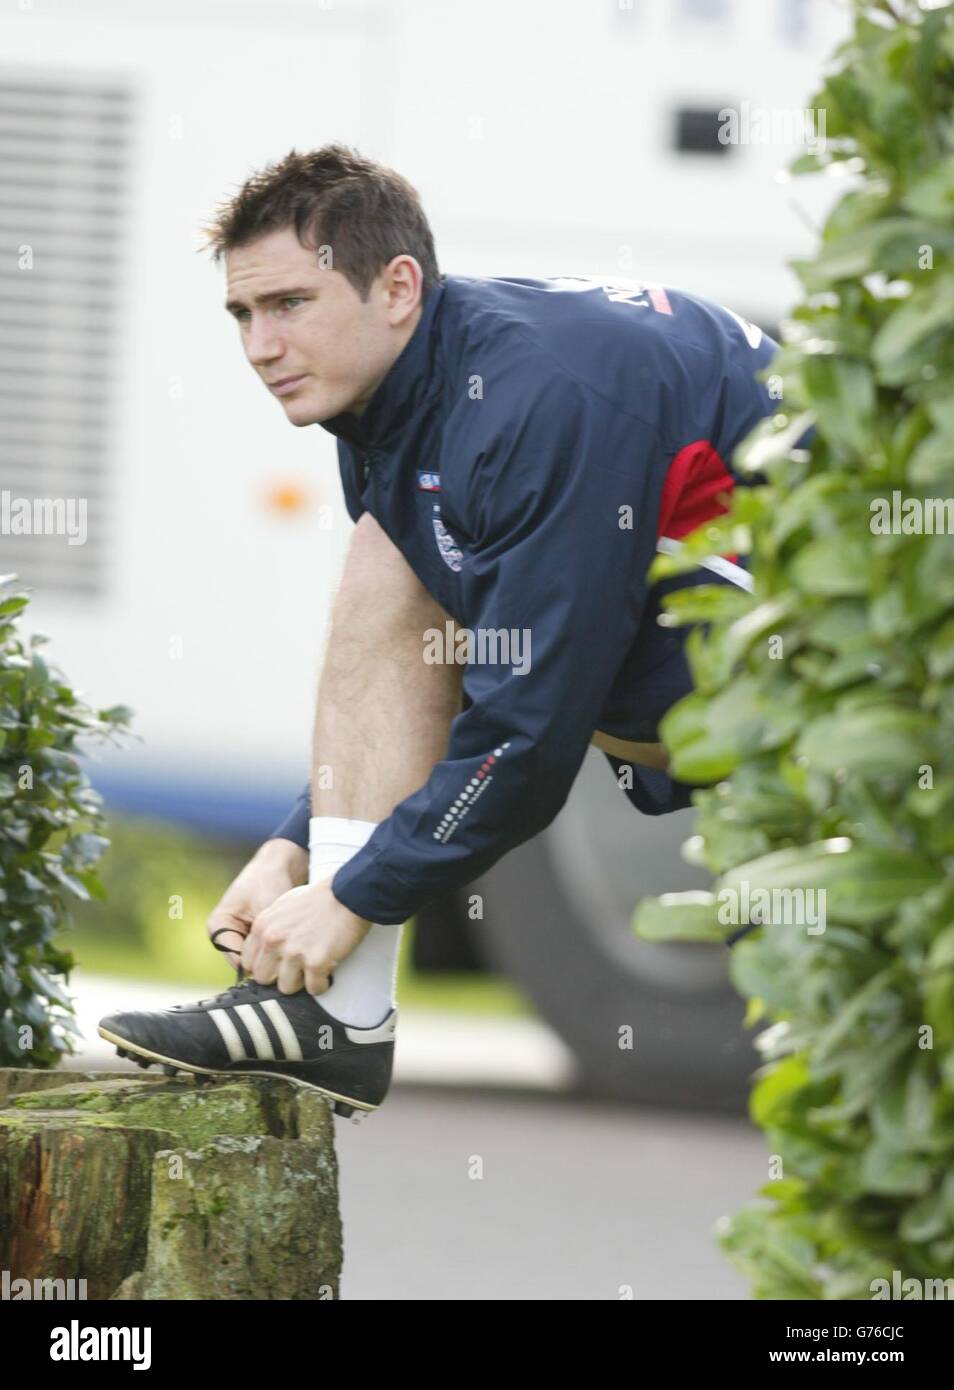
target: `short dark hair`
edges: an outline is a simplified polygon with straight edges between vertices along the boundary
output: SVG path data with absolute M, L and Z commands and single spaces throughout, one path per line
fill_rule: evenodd
M 412 255 L 422 267 L 424 297 L 441 279 L 434 246 L 433 236 L 416 190 L 402 175 L 340 143 L 331 143 L 309 153 L 290 152 L 281 160 L 252 175 L 233 197 L 218 206 L 212 221 L 203 228 L 215 263 L 227 252 L 272 231 L 293 228 L 301 245 L 308 248 L 332 247 L 332 266 L 346 277 L 365 301 L 376 276 L 397 254 Z

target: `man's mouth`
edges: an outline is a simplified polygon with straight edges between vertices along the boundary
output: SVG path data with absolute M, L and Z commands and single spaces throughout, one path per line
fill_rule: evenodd
M 299 383 L 305 379 L 306 374 L 280 379 L 273 383 L 269 383 L 269 388 L 274 394 L 281 395 L 287 394 L 294 390 Z

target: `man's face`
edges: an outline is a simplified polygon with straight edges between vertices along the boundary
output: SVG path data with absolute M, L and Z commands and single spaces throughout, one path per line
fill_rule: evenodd
M 410 337 L 420 315 L 420 271 L 416 261 L 406 256 L 397 257 L 377 275 L 366 303 L 342 273 L 319 266 L 317 252 L 301 246 L 292 228 L 269 233 L 226 254 L 228 308 L 238 322 L 243 348 L 251 365 L 282 405 L 289 421 L 298 427 L 322 422 L 344 411 L 360 413 Z

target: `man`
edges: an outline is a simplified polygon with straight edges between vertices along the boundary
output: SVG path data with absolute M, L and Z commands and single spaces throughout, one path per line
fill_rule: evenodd
M 648 815 L 689 806 L 691 787 L 669 778 L 657 723 L 691 686 L 682 630 L 658 624 L 662 594 L 685 583 L 748 581 L 733 557 L 651 588 L 645 578 L 661 537 L 673 542 L 726 509 L 733 449 L 773 406 L 756 373 L 770 361 L 777 345 L 732 312 L 675 290 L 573 277 L 547 280 L 441 276 L 428 224 L 415 191 L 401 176 L 337 144 L 308 154 L 293 153 L 250 179 L 219 211 L 208 236 L 216 259 L 227 261 L 227 302 L 248 360 L 294 426 L 321 425 L 336 436 L 344 497 L 354 528 L 321 676 L 315 723 L 313 801 L 307 791 L 227 891 L 208 923 L 211 938 L 249 978 L 212 999 L 158 1013 L 113 1015 L 99 1028 L 124 1054 L 195 1072 L 261 1072 L 295 1076 L 333 1097 L 337 1114 L 364 1114 L 381 1104 L 389 1085 L 397 1014 L 393 994 L 401 924 L 429 899 L 474 879 L 558 814 L 591 742 L 605 753 L 630 801 Z

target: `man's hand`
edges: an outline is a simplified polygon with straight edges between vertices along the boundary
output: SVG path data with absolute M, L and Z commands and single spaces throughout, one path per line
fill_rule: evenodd
M 260 984 L 277 983 L 280 992 L 291 994 L 303 988 L 312 994 L 323 994 L 330 986 L 330 977 L 335 969 L 364 939 L 373 924 L 356 916 L 333 896 L 329 878 L 312 884 L 292 888 L 256 917 L 244 944 L 241 961 L 243 969 Z
M 208 919 L 207 930 L 209 937 L 226 926 L 234 931 L 234 937 L 223 935 L 218 944 L 230 947 L 227 957 L 234 969 L 238 968 L 242 946 L 256 916 L 292 888 L 308 881 L 308 853 L 299 846 L 282 838 L 265 842 L 232 882 Z

